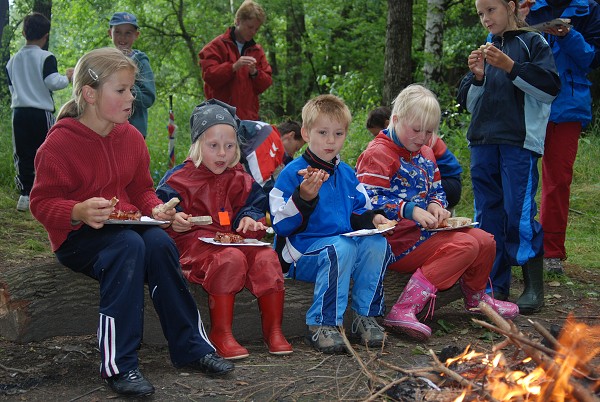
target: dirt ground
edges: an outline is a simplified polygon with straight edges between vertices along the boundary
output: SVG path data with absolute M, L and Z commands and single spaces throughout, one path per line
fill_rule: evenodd
M 433 327 L 434 334 L 427 343 L 413 342 L 400 335 L 390 334 L 382 350 L 369 350 L 356 344 L 354 348 L 361 361 L 352 355 L 322 355 L 303 343 L 302 337 L 289 338 L 295 348 L 292 355 L 281 357 L 269 355 L 262 343 L 246 344 L 251 357 L 236 362 L 236 368 L 233 374 L 216 379 L 174 368 L 170 363 L 166 347 L 143 345 L 139 351 L 141 371 L 156 388 L 156 394 L 148 399 L 160 401 L 242 400 L 255 401 L 366 400 L 384 384 L 403 376 L 393 366 L 406 370 L 432 366 L 432 357 L 427 354 L 429 348 L 437 353 L 448 346 L 462 349 L 468 345 L 477 351 L 490 352 L 493 344 L 502 341 L 502 337 L 473 323 L 470 315 L 463 312 L 461 300 L 436 310 L 433 320 L 426 322 Z M 95 335 L 53 338 L 41 342 L 19 344 L 0 339 L 0 401 L 88 401 L 121 400 L 98 377 L 99 357 Z M 571 311 L 581 321 L 593 326 L 600 325 L 600 309 L 598 285 L 600 273 L 567 264 L 568 278 L 546 278 L 546 305 L 539 314 L 532 316 L 520 316 L 514 321 L 523 333 L 535 340 L 540 338 L 529 320 L 537 321 L 548 329 L 552 324 L 560 325 Z M 443 387 L 441 392 L 432 390 L 424 380 L 412 379 L 387 398 L 406 401 L 433 400 L 453 400 L 462 391 Z M 522 283 L 515 278 L 511 298 L 516 298 L 522 289 Z M 369 375 L 377 376 L 378 380 L 370 380 Z M 599 367 L 597 358 L 594 367 Z

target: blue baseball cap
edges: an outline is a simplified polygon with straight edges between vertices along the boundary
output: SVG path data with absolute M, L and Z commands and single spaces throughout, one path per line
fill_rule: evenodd
M 109 22 L 109 26 L 114 26 L 126 24 L 130 24 L 134 26 L 136 29 L 139 28 L 138 24 L 137 19 L 133 14 L 126 12 L 116 12 L 118 13 L 114 13 L 110 21 Z

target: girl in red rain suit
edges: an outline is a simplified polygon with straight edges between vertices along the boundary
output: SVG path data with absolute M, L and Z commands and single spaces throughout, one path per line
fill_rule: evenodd
M 243 168 L 239 162 L 240 150 L 236 134 L 240 122 L 235 115 L 235 108 L 212 98 L 195 108 L 191 118 L 191 129 L 192 143 L 188 159 L 182 164 L 168 171 L 157 187 L 157 195 L 165 201 L 177 196 L 180 201 L 175 219 L 169 232 L 174 239 L 180 252 L 180 260 L 184 274 L 190 282 L 201 284 L 209 295 L 209 307 L 211 322 L 209 338 L 221 356 L 230 359 L 237 359 L 247 357 L 249 352 L 234 339 L 232 332 L 232 324 L 235 295 L 245 287 L 257 298 L 261 313 L 263 336 L 271 354 L 289 354 L 293 349 L 281 332 L 284 298 L 284 288 L 282 270 L 275 251 L 271 247 L 225 246 L 207 243 L 198 238 L 214 238 L 217 232 L 235 232 L 245 238 L 261 239 L 266 231 L 264 211 L 267 207 L 267 199 L 261 188 Z M 211 216 L 213 223 L 206 225 L 195 225 L 187 220 L 190 216 Z

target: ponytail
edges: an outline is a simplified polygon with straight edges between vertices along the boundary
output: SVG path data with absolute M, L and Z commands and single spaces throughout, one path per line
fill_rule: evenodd
M 67 117 L 77 118 L 81 114 L 79 110 L 79 108 L 75 99 L 71 99 L 61 107 L 57 117 L 57 120 Z

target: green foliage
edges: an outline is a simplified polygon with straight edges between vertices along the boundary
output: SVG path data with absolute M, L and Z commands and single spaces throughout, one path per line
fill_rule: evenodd
M 0 135 L 0 188 L 6 188 L 14 186 L 14 170 L 13 159 L 12 136 L 12 111 L 8 108 L 0 108 L 0 132 L 3 135 Z
M 354 116 L 342 154 L 342 159 L 352 166 L 373 136 L 364 128 L 368 111 L 381 104 L 387 13 L 387 2 L 374 0 L 259 0 L 267 14 L 267 21 L 256 38 L 276 67 L 273 86 L 260 96 L 262 119 L 275 124 L 287 118 L 299 119 L 300 111 L 307 99 L 320 93 L 333 93 L 343 98 Z M 168 98 L 173 94 L 175 122 L 178 126 L 176 137 L 176 163 L 185 159 L 190 144 L 189 117 L 194 106 L 204 100 L 200 70 L 197 63 L 197 54 L 202 47 L 233 23 L 233 13 L 242 1 L 177 0 L 155 1 L 117 0 L 110 2 L 99 0 L 76 1 L 54 0 L 49 49 L 57 56 L 59 71 L 73 66 L 84 53 L 94 48 L 112 45 L 107 33 L 109 19 L 114 11 L 130 11 L 138 17 L 141 35 L 134 46 L 148 54 L 156 78 L 157 100 L 150 110 L 147 144 L 151 155 L 150 171 L 156 184 L 168 169 Z M 479 22 L 473 2 L 448 2 L 445 18 L 441 83 L 430 86 L 438 96 L 444 114 L 439 133 L 463 165 L 463 197 L 457 208 L 457 214 L 471 216 L 473 201 L 468 167 L 470 155 L 465 135 L 470 119 L 469 114 L 459 112 L 454 101 L 457 83 L 467 70 L 466 62 L 468 54 L 485 40 L 486 32 Z M 599 198 L 597 155 L 600 148 L 600 123 L 596 119 L 582 137 L 576 164 L 571 197 L 572 201 L 567 242 L 570 263 L 599 268 L 598 214 L 591 201 Z M 6 196 L 0 199 L 0 211 L 13 220 L 15 198 L 11 135 L 11 113 L 4 102 L 0 117 L 0 185 Z M 415 0 L 414 5 L 413 53 L 414 81 L 422 81 L 423 51 L 427 5 L 427 0 Z M 12 55 L 23 45 L 20 22 L 31 9 L 33 0 L 15 0 L 10 10 L 10 25 L 5 29 L 10 45 L 8 49 Z M 71 96 L 69 88 L 53 93 L 58 108 Z M 27 229 L 18 239 L 37 236 Z M 34 242 L 27 247 L 36 251 Z

